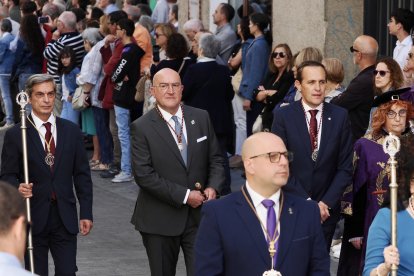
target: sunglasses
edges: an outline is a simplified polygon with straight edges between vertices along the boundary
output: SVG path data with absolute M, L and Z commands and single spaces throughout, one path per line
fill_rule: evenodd
M 352 45 L 350 48 L 350 52 L 352 53 L 356 52 L 360 52 L 360 51 L 354 48 L 353 47 Z
M 154 33 L 155 38 L 159 38 L 160 36 L 164 36 L 164 34 L 155 33 L 155 35 Z
M 273 52 L 271 55 L 272 58 L 276 58 L 278 57 L 282 58 L 286 57 L 286 53 L 282 52 Z
M 380 76 L 383 77 L 388 73 L 391 71 L 378 70 L 374 70 L 373 72 L 374 76 L 377 76 L 378 72 Z

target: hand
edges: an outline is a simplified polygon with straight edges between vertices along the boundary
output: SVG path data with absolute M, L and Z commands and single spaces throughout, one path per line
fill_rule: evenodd
M 20 183 L 18 190 L 20 194 L 23 198 L 31 198 L 33 196 L 32 191 L 33 187 L 33 183 L 25 184 L 27 183 Z
M 264 86 L 262 85 L 261 85 L 257 88 L 260 92 L 261 91 L 265 90 Z
M 390 245 L 390 246 L 384 248 L 383 255 L 384 255 L 385 265 L 389 271 L 390 268 L 391 270 L 391 265 L 394 264 L 398 266 L 400 261 L 398 248 L 394 246 Z
M 58 40 L 60 37 L 60 33 L 57 29 L 54 33 L 53 31 L 52 38 L 52 40 Z
M 243 101 L 243 109 L 246 111 L 250 111 L 251 109 L 251 101 L 246 99 Z
M 93 226 L 93 222 L 92 221 L 87 219 L 82 219 L 84 220 L 80 220 L 79 227 L 80 225 L 80 233 L 84 236 L 88 235 L 91 230 Z
M 191 206 L 192 208 L 196 208 L 200 206 L 203 202 L 205 198 L 204 197 L 202 193 L 200 191 L 192 190 L 189 195 L 187 199 L 187 204 Z
M 323 202 L 321 200 L 318 204 L 318 205 L 320 209 L 321 217 L 321 221 L 322 223 L 328 219 L 330 215 L 329 211 L 329 207 Z
M 277 91 L 278 90 L 266 90 L 267 94 L 267 96 L 271 96 L 275 94 Z
M 215 189 L 211 187 L 207 187 L 204 191 L 204 194 L 206 198 L 206 201 L 214 199 L 216 199 L 217 195 Z
M 363 238 L 359 238 L 361 239 L 356 239 L 351 241 L 351 243 L 354 247 L 355 248 L 358 250 L 361 250 L 362 246 L 362 244 Z
M 116 39 L 116 37 L 114 35 L 110 34 L 108 34 L 105 38 L 105 47 L 108 47 L 110 43 L 114 42 Z
M 72 102 L 72 98 L 74 98 L 72 96 L 68 96 L 67 100 L 68 102 Z

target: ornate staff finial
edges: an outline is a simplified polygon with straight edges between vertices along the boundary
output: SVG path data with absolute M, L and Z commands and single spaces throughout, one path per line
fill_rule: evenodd
M 395 157 L 395 155 L 399 152 L 400 148 L 400 139 L 395 135 L 391 133 L 389 135 L 385 137 L 383 144 L 383 149 L 385 153 L 386 153 L 391 157 Z
M 16 102 L 21 108 L 22 109 L 26 108 L 25 107 L 29 102 L 29 97 L 27 93 L 23 90 L 17 94 L 16 98 Z

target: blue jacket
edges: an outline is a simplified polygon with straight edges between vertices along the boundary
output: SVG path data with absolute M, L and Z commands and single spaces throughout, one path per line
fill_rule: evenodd
M 253 90 L 257 88 L 260 84 L 267 72 L 268 66 L 268 60 L 270 52 L 269 46 L 263 35 L 253 40 L 247 50 L 246 56 L 245 63 L 242 68 L 243 70 L 243 77 L 240 86 L 239 92 L 243 98 L 253 100 Z
M 15 54 L 14 69 L 14 75 L 18 76 L 21 74 L 35 74 L 42 73 L 43 56 L 42 54 L 38 55 L 34 55 L 30 48 L 28 46 L 23 40 L 19 38 L 17 42 L 17 49 Z
M 76 82 L 76 78 L 79 73 L 80 73 L 80 69 L 77 67 L 75 67 L 70 73 L 66 74 L 65 75 L 65 84 L 69 91 L 69 95 L 72 96 L 75 92 L 75 91 L 78 86 Z M 62 76 L 60 76 L 60 81 L 62 84 Z
M 16 37 L 9 33 L 6 34 L 6 32 L 0 40 L 0 74 L 11 74 L 14 61 L 15 57 L 15 53 L 13 52 L 9 49 L 10 45 L 10 44 L 15 38 Z

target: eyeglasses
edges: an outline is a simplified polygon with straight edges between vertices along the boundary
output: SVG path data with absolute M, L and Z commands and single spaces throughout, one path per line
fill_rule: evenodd
M 160 83 L 159 85 L 155 85 L 152 87 L 158 87 L 163 93 L 167 92 L 170 86 L 173 92 L 178 92 L 181 88 L 182 87 L 181 83 Z
M 360 51 L 356 49 L 352 46 L 350 48 L 350 52 L 352 53 L 356 52 L 360 52 Z
M 413 53 L 409 52 L 408 55 L 409 58 L 411 59 L 414 55 Z
M 388 111 L 386 114 L 389 119 L 394 119 L 395 117 L 396 119 L 397 113 L 399 117 L 406 117 L 407 115 L 407 110 L 403 109 L 400 109 L 398 113 L 392 110 Z
M 286 57 L 286 53 L 282 52 L 273 52 L 271 55 L 272 58 L 277 58 L 279 56 L 281 58 L 282 58 Z
M 379 70 L 374 70 L 373 73 L 374 76 L 377 76 L 378 72 L 380 76 L 383 77 L 388 73 L 391 71 Z
M 156 33 L 154 34 L 155 38 L 159 38 L 161 36 L 166 36 L 163 34 Z
M 258 155 L 250 157 L 249 159 L 252 159 L 263 156 L 268 156 L 271 163 L 276 163 L 280 162 L 281 156 L 283 155 L 288 161 L 289 162 L 293 161 L 293 153 L 291 152 L 285 151 L 287 152 L 271 152 Z

